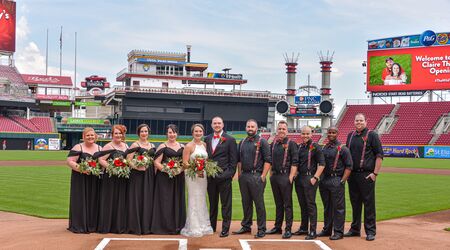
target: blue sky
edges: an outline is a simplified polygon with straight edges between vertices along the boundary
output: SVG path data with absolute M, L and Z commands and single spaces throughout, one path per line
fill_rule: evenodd
M 17 30 L 16 65 L 21 72 L 45 74 L 45 51 L 46 29 L 49 28 L 49 74 L 59 74 L 59 46 L 60 26 L 63 25 L 63 74 L 74 76 L 74 33 L 78 32 L 77 82 L 87 76 L 94 74 L 105 76 L 114 84 L 116 73 L 126 67 L 126 54 L 133 49 L 142 49 L 185 52 L 185 44 L 192 44 L 192 61 L 208 62 L 210 72 L 217 72 L 226 67 L 231 67 L 233 73 L 241 73 L 249 80 L 244 89 L 267 90 L 278 93 L 285 93 L 286 79 L 283 53 L 300 53 L 296 86 L 305 85 L 309 73 L 313 84 L 319 86 L 321 81 L 317 51 L 335 51 L 332 78 L 333 94 L 337 107 L 341 107 L 347 99 L 357 99 L 366 98 L 364 82 L 365 78 L 361 64 L 366 58 L 367 40 L 386 37 L 421 33 L 428 29 L 438 32 L 450 31 L 449 0 L 412 1 L 403 0 L 393 1 L 384 0 L 374 1 L 333 0 L 311 1 L 174 1 L 170 0 L 160 1 L 107 1 L 25 0 L 17 2 Z

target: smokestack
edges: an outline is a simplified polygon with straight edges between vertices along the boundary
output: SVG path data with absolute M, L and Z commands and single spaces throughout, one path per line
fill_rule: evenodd
M 190 62 L 191 52 L 191 47 L 193 46 L 189 45 L 186 45 L 187 51 L 187 62 Z
M 333 62 L 333 58 L 334 52 L 330 55 L 328 50 L 326 55 L 323 55 L 321 51 L 319 54 L 320 64 L 321 65 L 322 79 L 321 96 L 322 102 L 327 101 L 332 101 L 330 100 L 331 92 L 331 84 L 330 79 L 332 66 Z M 331 122 L 333 115 L 332 109 L 329 113 L 324 113 L 322 114 L 321 123 L 322 131 L 324 132 L 327 128 L 331 126 Z
M 290 55 L 289 57 L 287 53 L 284 56 L 286 69 L 287 79 L 286 100 L 289 104 L 292 107 L 296 106 L 295 101 L 296 89 L 295 84 L 296 70 L 299 53 L 295 56 L 293 52 L 291 57 Z M 295 118 L 287 116 L 288 127 L 290 128 L 294 128 L 294 119 Z

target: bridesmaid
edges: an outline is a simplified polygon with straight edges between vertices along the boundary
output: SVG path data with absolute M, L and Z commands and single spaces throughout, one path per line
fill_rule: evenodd
M 183 152 L 183 145 L 176 141 L 178 132 L 176 125 L 172 124 L 168 124 L 166 131 L 168 140 L 159 146 L 155 158 L 154 164 L 156 168 L 155 184 L 153 210 L 151 232 L 155 234 L 179 234 L 185 224 L 186 218 L 185 195 L 185 183 L 184 172 L 182 172 L 173 178 L 169 178 L 168 173 L 162 172 L 163 163 L 167 162 L 169 158 L 176 157 L 181 160 Z
M 71 182 L 69 216 L 69 230 L 75 233 L 85 233 L 96 232 L 97 228 L 100 186 L 100 180 L 98 176 L 84 174 L 79 172 L 77 165 L 87 158 L 94 158 L 94 155 L 101 150 L 100 146 L 96 144 L 97 135 L 92 127 L 86 127 L 82 132 L 83 143 L 75 145 L 69 153 L 67 160 L 68 166 L 72 169 Z
M 146 169 L 143 167 L 136 167 L 131 162 L 137 153 L 139 155 L 147 153 L 148 157 L 155 157 L 155 146 L 147 141 L 151 130 L 147 124 L 140 124 L 137 129 L 137 133 L 139 137 L 139 140 L 133 143 L 128 151 L 127 161 L 130 162 L 130 167 L 132 167 L 128 192 L 127 226 L 128 233 L 135 234 L 149 234 L 151 222 L 153 206 L 153 200 L 154 178 L 155 173 L 153 165 L 151 165 Z
M 99 214 L 98 233 L 126 233 L 126 220 L 127 198 L 127 192 L 129 180 L 125 178 L 121 178 L 114 176 L 109 177 L 108 173 L 104 173 L 102 178 L 101 197 Z M 126 127 L 122 125 L 114 125 L 112 129 L 112 141 L 105 145 L 102 152 L 103 156 L 99 158 L 99 162 L 104 169 L 108 166 L 108 160 L 121 156 L 126 158 L 125 151 L 129 148 L 125 142 Z

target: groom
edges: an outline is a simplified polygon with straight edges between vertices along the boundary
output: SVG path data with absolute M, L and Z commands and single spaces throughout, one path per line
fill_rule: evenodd
M 216 116 L 212 120 L 212 126 L 214 133 L 207 136 L 205 140 L 207 147 L 208 158 L 216 161 L 223 172 L 214 178 L 208 178 L 208 184 L 207 188 L 210 206 L 210 219 L 213 230 L 216 231 L 219 197 L 220 197 L 222 208 L 222 230 L 219 237 L 228 237 L 231 222 L 232 208 L 232 179 L 236 171 L 237 159 L 237 147 L 235 139 L 223 131 L 224 123 L 221 117 Z

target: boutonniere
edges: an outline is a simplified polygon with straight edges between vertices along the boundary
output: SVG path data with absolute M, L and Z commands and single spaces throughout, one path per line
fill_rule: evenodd
M 260 147 L 260 141 L 259 141 L 255 143 L 255 145 L 257 148 L 258 150 Z
M 283 144 L 283 148 L 286 149 L 288 148 L 288 144 Z
M 309 151 L 313 151 L 315 148 L 313 144 L 312 143 L 309 147 Z
M 337 154 L 339 154 L 342 148 L 340 144 L 338 147 L 337 145 Z
M 226 141 L 227 139 L 225 137 L 221 136 L 220 139 L 220 143 L 222 143 Z

